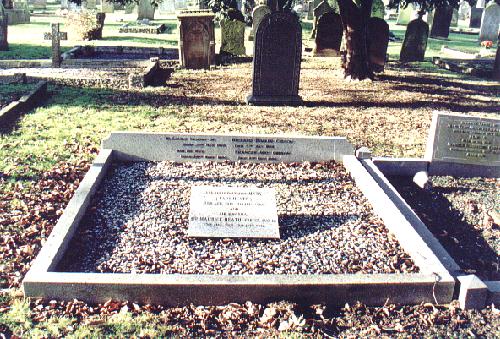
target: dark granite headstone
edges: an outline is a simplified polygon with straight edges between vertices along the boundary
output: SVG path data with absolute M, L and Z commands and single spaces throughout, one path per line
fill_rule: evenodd
M 429 32 L 429 28 L 427 23 L 420 19 L 417 19 L 410 22 L 406 30 L 405 37 L 400 54 L 400 61 L 404 62 L 423 61 L 427 45 L 427 41 Z
M 479 28 L 481 27 L 481 23 L 482 15 L 484 9 L 482 8 L 478 8 L 472 7 L 471 9 L 471 13 L 469 27 L 472 28 Z
M 375 72 L 383 72 L 385 64 L 386 57 L 389 40 L 389 25 L 382 19 L 373 17 L 368 20 L 367 39 L 367 45 L 368 55 L 370 63 L 371 69 Z
M 315 46 L 313 52 L 313 56 L 336 56 L 340 55 L 340 48 L 342 39 L 343 31 L 341 16 L 333 12 L 329 12 L 324 14 L 319 18 L 315 40 Z
M 283 104 L 298 104 L 303 102 L 298 94 L 302 49 L 301 28 L 298 17 L 292 12 L 279 12 L 274 12 L 265 16 L 260 24 L 256 33 L 254 48 L 252 93 L 247 99 L 248 104 L 264 105 Z
M 314 18 L 313 23 L 313 27 L 311 35 L 311 39 L 315 38 L 317 29 L 318 21 L 320 17 L 324 14 L 335 11 L 333 9 L 326 0 L 324 0 L 318 4 L 313 10 Z
M 434 38 L 448 38 L 449 34 L 450 26 L 453 14 L 453 7 L 449 6 L 441 7 L 436 8 L 430 36 Z
M 8 19 L 3 6 L 1 2 L 0 3 L 0 50 L 4 50 L 2 51 L 8 50 L 8 38 L 7 34 L 8 30 Z

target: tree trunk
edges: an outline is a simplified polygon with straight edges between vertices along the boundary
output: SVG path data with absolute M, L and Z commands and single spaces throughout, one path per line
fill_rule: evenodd
M 344 69 L 344 74 L 346 78 L 357 79 L 362 80 L 368 78 L 373 78 L 373 73 L 370 68 L 367 49 L 367 44 L 366 33 L 368 21 L 370 17 L 372 4 L 373 0 L 363 1 L 359 8 L 352 0 L 338 0 L 344 30 L 345 40 L 345 54 L 342 65 Z

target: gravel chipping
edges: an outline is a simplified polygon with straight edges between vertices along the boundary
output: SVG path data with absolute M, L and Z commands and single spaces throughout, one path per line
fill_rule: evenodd
M 454 259 L 464 272 L 477 275 L 483 280 L 500 280 L 500 179 L 490 178 L 456 178 L 449 176 L 434 176 L 429 178 L 429 189 L 421 189 L 411 182 L 411 178 L 394 177 L 390 178 L 391 182 Z
M 374 215 L 370 205 L 342 165 L 332 162 L 283 164 L 213 163 L 137 162 L 113 166 L 105 179 L 60 266 L 58 271 L 97 272 L 210 274 L 229 274 L 234 275 L 257 274 L 403 273 L 418 272 L 418 268 L 390 234 L 380 219 Z M 195 239 L 187 237 L 190 190 L 193 185 L 275 187 L 281 239 Z

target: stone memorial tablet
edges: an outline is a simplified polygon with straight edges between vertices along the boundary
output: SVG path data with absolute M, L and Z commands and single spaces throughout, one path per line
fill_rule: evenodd
M 456 114 L 451 114 L 436 112 L 434 115 L 428 140 L 426 158 L 430 161 L 429 170 L 429 175 L 483 176 L 494 177 L 500 177 L 500 119 L 489 119 Z
M 188 233 L 188 237 L 215 238 L 267 238 L 280 239 L 275 193 L 274 188 L 235 187 L 192 186 L 191 191 Z

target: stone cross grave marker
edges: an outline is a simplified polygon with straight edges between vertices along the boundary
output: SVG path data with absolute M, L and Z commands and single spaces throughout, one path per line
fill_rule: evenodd
M 313 52 L 313 56 L 339 56 L 343 33 L 342 21 L 340 15 L 333 12 L 329 12 L 324 14 L 319 18 L 316 30 L 315 45 Z
M 51 25 L 52 31 L 51 33 L 44 33 L 44 40 L 52 40 L 52 67 L 56 68 L 60 67 L 61 63 L 61 59 L 60 42 L 62 40 L 68 40 L 67 32 L 60 32 L 60 23 L 54 23 Z
M 280 11 L 266 15 L 260 24 L 256 34 L 254 46 L 253 72 L 252 93 L 247 99 L 247 104 L 264 105 L 295 105 L 303 102 L 298 93 L 302 50 L 301 27 L 297 16 L 293 13 Z
M 400 54 L 400 61 L 404 62 L 423 61 L 426 49 L 429 32 L 429 27 L 427 23 L 420 19 L 415 20 L 411 21 L 406 30 L 405 35 Z
M 367 45 L 368 55 L 372 70 L 376 72 L 383 72 L 385 65 L 387 51 L 389 40 L 389 25 L 382 19 L 375 17 L 373 17 L 368 20 L 367 39 Z
M 435 112 L 433 118 L 427 144 L 426 155 L 426 160 L 430 161 L 429 170 L 429 175 L 481 176 L 494 177 L 500 177 L 500 119 L 481 118 L 459 114 L 454 114 Z
M 6 14 L 2 3 L 0 1 L 0 50 L 4 50 L 2 51 L 8 50 L 8 34 L 7 36 L 8 28 L 8 19 Z
M 264 16 L 271 13 L 271 9 L 268 6 L 264 5 L 260 5 L 256 7 L 255 7 L 252 13 L 252 29 L 248 37 L 249 41 L 253 41 L 258 28 Z
M 480 31 L 479 41 L 491 41 L 496 42 L 498 39 L 498 34 L 500 26 L 500 5 L 493 1 L 489 3 L 489 4 L 485 9 L 483 13 Z
M 274 188 L 238 187 L 192 186 L 191 190 L 188 233 L 188 237 L 219 238 L 269 238 L 280 239 L 275 193 Z

